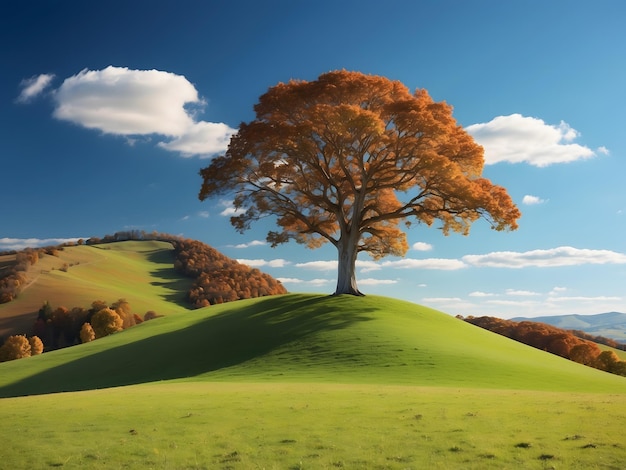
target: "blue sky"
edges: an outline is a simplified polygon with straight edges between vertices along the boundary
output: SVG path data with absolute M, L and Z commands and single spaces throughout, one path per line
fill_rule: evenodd
M 626 249 L 625 130 L 626 120 L 626 4 L 622 1 L 366 1 L 110 1 L 106 2 L 42 1 L 4 3 L 0 17 L 0 156 L 2 216 L 0 224 L 0 250 L 107 234 L 130 229 L 164 232 L 201 240 L 282 280 L 290 291 L 334 292 L 336 251 L 330 245 L 314 251 L 293 243 L 272 249 L 263 242 L 272 221 L 263 221 L 241 236 L 229 225 L 229 200 L 198 201 L 199 170 L 223 149 L 240 122 L 253 120 L 253 104 L 269 87 L 292 78 L 310 80 L 329 70 L 346 69 L 398 79 L 410 88 L 426 88 L 436 101 L 444 100 L 454 106 L 456 119 L 485 147 L 486 163 L 483 175 L 507 189 L 523 213 L 516 232 L 496 233 L 479 220 L 468 237 L 441 234 L 438 229 L 415 225 L 407 232 L 411 249 L 404 258 L 359 259 L 358 285 L 364 292 L 401 298 L 454 314 L 511 317 L 626 310 Z

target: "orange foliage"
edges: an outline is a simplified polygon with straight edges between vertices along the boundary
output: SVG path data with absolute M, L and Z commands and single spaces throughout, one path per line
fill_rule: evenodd
M 601 351 L 596 343 L 580 338 L 572 333 L 544 323 L 527 321 L 518 322 L 492 317 L 470 317 L 462 319 L 477 326 L 513 339 L 528 345 L 563 357 L 579 363 L 620 375 L 626 375 L 626 361 L 621 361 L 613 351 Z
M 197 240 L 172 240 L 176 255 L 175 268 L 180 272 L 195 279 L 188 295 L 190 302 L 198 308 L 214 304 L 243 299 L 270 295 L 283 294 L 287 292 L 281 283 L 272 277 L 256 269 L 251 268 L 225 256 L 211 247 Z
M 253 222 L 267 215 L 275 215 L 280 231 L 268 233 L 267 239 L 274 246 L 292 239 L 313 249 L 328 241 L 338 249 L 340 266 L 337 293 L 359 294 L 354 275 L 357 253 L 365 250 L 377 259 L 386 255 L 404 255 L 408 248 L 405 233 L 397 227 L 402 220 L 422 222 L 429 226 L 438 221 L 444 234 L 455 232 L 468 234 L 470 225 L 479 218 L 487 219 L 495 230 L 516 229 L 520 213 L 504 189 L 481 177 L 484 162 L 483 150 L 452 117 L 452 108 L 444 102 L 434 102 L 425 90 L 409 91 L 401 82 L 354 72 L 337 71 L 324 74 L 314 81 L 292 81 L 274 86 L 261 96 L 255 108 L 256 119 L 240 126 L 225 155 L 214 159 L 201 173 L 203 180 L 199 199 L 235 192 L 234 206 L 244 211 L 230 220 L 238 232 L 248 229 Z

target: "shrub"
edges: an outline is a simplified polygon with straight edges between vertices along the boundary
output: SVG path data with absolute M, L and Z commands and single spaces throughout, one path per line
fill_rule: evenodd
M 31 356 L 31 346 L 25 335 L 13 335 L 7 339 L 0 349 L 0 362 L 3 362 Z
M 95 333 L 90 323 L 84 323 L 81 328 L 80 333 L 80 337 L 81 343 L 85 343 L 93 341 L 96 337 Z
M 31 349 L 30 354 L 32 356 L 38 355 L 43 353 L 44 348 L 44 344 L 38 336 L 33 336 L 28 339 L 30 346 Z
M 109 308 L 104 308 L 92 316 L 91 323 L 96 338 L 100 338 L 122 330 L 123 328 L 123 320 L 115 311 Z

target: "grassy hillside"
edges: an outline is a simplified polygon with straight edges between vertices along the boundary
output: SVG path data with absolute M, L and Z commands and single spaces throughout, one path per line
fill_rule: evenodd
M 120 333 L 87 344 L 34 357 L 0 364 L 0 397 L 74 390 L 68 393 L 0 399 L 0 422 L 11 424 L 0 429 L 4 463 L 10 468 L 136 468 L 297 469 L 370 468 L 489 469 L 518 468 L 619 469 L 626 458 L 626 448 L 621 441 L 626 405 L 626 379 L 588 368 L 534 349 L 427 308 L 387 298 L 293 294 L 234 302 L 150 321 Z
M 33 281 L 14 301 L 0 305 L 0 337 L 12 333 L 29 333 L 37 312 L 44 302 L 48 301 L 55 307 L 62 305 L 70 308 L 76 306 L 89 307 L 94 300 L 113 302 L 120 298 L 126 298 L 134 311 L 143 314 L 149 309 L 161 314 L 186 311 L 183 301 L 185 293 L 191 284 L 191 280 L 183 278 L 174 271 L 172 247 L 170 243 L 155 241 L 127 241 L 98 245 L 68 247 L 58 252 L 59 256 L 44 255 L 28 272 Z M 64 265 L 68 266 L 67 272 L 60 270 Z
M 0 364 L 0 438 L 3 468 L 64 469 L 136 468 L 299 469 L 371 468 L 488 469 L 518 468 L 621 469 L 626 458 L 626 447 L 621 440 L 626 407 L 626 378 L 598 371 L 532 348 L 428 308 L 391 298 L 292 294 L 238 301 L 187 312 L 179 303 L 187 286 L 173 273 L 170 245 L 157 242 L 126 242 L 94 247 L 71 247 L 63 251 L 60 258 L 41 260 L 51 263 L 74 262 L 68 271 L 45 271 L 17 302 L 30 298 L 36 311 L 44 300 L 64 305 L 86 305 L 96 298 L 112 301 L 125 296 L 137 311 L 152 309 L 168 315 L 90 343 Z M 0 305 L 1 314 L 16 303 Z
M 234 302 L 152 321 L 95 342 L 18 361 L 0 364 L 0 397 L 89 389 L 174 379 L 187 381 L 318 382 L 413 385 L 424 386 L 592 392 L 626 392 L 626 379 L 585 367 L 507 339 L 436 311 L 407 302 L 375 296 L 360 298 L 349 296 L 336 297 L 307 294 L 288 295 Z

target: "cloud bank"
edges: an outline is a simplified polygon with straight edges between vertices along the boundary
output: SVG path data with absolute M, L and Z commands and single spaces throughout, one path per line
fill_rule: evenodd
M 18 251 L 27 248 L 34 248 L 60 245 L 66 243 L 74 243 L 81 239 L 86 240 L 90 237 L 60 238 L 49 238 L 45 239 L 33 238 L 11 238 L 5 237 L 0 239 L 0 251 Z
M 183 156 L 210 156 L 225 151 L 232 135 L 237 131 L 223 123 L 215 123 L 195 120 L 197 115 L 207 103 L 200 98 L 194 85 L 183 76 L 159 70 L 134 70 L 124 67 L 109 66 L 101 70 L 84 70 L 66 79 L 54 93 L 55 108 L 53 114 L 54 118 L 71 122 L 85 128 L 99 130 L 106 134 L 125 136 L 143 136 L 158 135 L 170 139 L 157 143 L 160 148 L 179 153 Z M 20 97 L 23 101 L 37 95 L 50 83 L 52 75 L 40 75 L 26 84 Z
M 608 250 L 578 249 L 566 246 L 545 250 L 535 250 L 524 252 L 494 252 L 482 255 L 467 255 L 462 257 L 463 261 L 473 266 L 480 267 L 505 268 L 552 267 L 572 266 L 590 264 L 626 264 L 626 255 L 621 253 Z
M 566 163 L 589 158 L 596 156 L 596 152 L 587 147 L 573 142 L 581 134 L 563 121 L 558 125 L 551 125 L 538 118 L 522 116 L 520 113 L 506 116 L 499 116 L 486 123 L 479 123 L 468 126 L 466 129 L 485 150 L 485 164 L 490 165 L 502 162 L 515 163 L 527 163 L 534 166 L 543 167 L 559 163 Z M 609 151 L 604 147 L 600 147 L 597 152 L 605 154 Z

